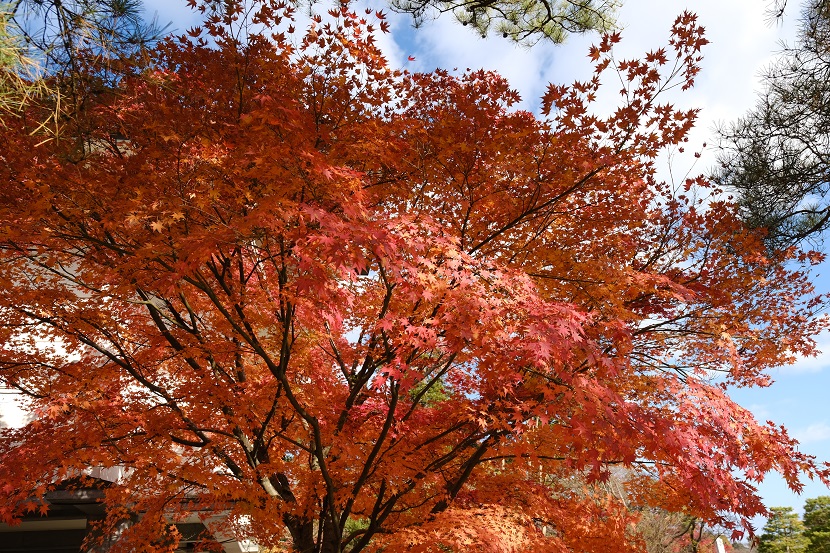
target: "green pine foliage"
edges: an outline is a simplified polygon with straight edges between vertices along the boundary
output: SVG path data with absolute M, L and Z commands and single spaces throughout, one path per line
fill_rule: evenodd
M 617 0 L 389 0 L 394 10 L 414 15 L 416 25 L 431 15 L 450 13 L 460 22 L 484 36 L 496 34 L 522 44 L 532 44 L 544 39 L 559 43 L 563 42 L 570 33 L 582 33 L 590 31 L 606 32 L 613 28 L 616 12 L 621 2 Z
M 805 525 L 791 507 L 773 507 L 769 518 L 763 529 L 763 533 L 760 538 L 758 553 L 806 553 L 811 540 L 805 535 Z
M 46 90 L 42 80 L 38 78 L 40 73 L 37 61 L 28 55 L 22 38 L 22 34 L 14 19 L 14 6 L 7 4 L 0 4 L 0 122 L 7 116 L 17 113 L 33 98 L 38 96 Z
M 809 539 L 810 543 L 806 550 L 807 553 L 830 553 L 830 496 L 822 496 L 817 498 L 809 499 L 805 502 L 803 521 L 806 529 L 805 536 Z
M 736 193 L 746 222 L 752 227 L 766 229 L 768 242 L 774 247 L 795 245 L 805 241 L 817 244 L 824 231 L 830 228 L 830 0 L 807 0 L 804 8 L 798 42 L 784 51 L 776 63 L 766 71 L 763 90 L 755 108 L 736 121 L 720 130 L 721 142 L 720 167 L 714 177 L 725 188 Z

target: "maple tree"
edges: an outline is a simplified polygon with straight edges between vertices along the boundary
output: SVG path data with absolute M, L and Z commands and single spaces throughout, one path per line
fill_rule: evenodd
M 607 479 L 594 482 L 586 482 L 572 476 L 569 479 L 574 490 L 581 490 L 583 494 L 587 490 L 599 497 L 612 497 L 620 501 L 630 511 L 636 513 L 636 526 L 632 529 L 640 543 L 638 550 L 648 553 L 690 553 L 714 551 L 717 549 L 716 540 L 718 536 L 717 529 L 709 526 L 684 510 L 673 512 L 652 504 L 644 504 L 635 497 L 629 497 L 625 490 L 630 487 L 626 481 L 629 471 L 616 466 L 612 468 Z M 727 552 L 732 552 L 736 547 L 728 541 L 723 541 L 722 545 Z
M 293 27 L 291 6 L 265 2 L 248 9 L 231 3 L 188 36 L 167 40 L 152 52 L 151 69 L 119 81 L 119 92 L 86 109 L 73 137 L 43 142 L 22 117 L 0 136 L 0 380 L 26 394 L 37 417 L 22 428 L 0 430 L 0 521 L 48 510 L 42 495 L 63 480 L 81 481 L 87 467 L 123 467 L 123 478 L 104 492 L 108 515 L 99 536 L 132 520 L 113 547 L 125 551 L 170 550 L 177 543 L 173 521 L 198 511 L 222 535 L 241 535 L 281 551 L 637 551 L 637 504 L 683 513 L 739 531 L 764 508 L 753 485 L 774 470 L 797 490 L 801 473 L 827 481 L 829 474 L 780 427 L 761 423 L 727 396 L 727 386 L 767 385 L 766 369 L 814 352 L 812 337 L 823 327 L 805 269 L 814 257 L 789 248 L 770 263 L 761 237 L 743 226 L 732 205 L 701 179 L 674 186 L 656 180 L 653 159 L 662 148 L 681 143 L 696 117 L 658 100 L 666 88 L 692 86 L 705 39 L 692 14 L 678 17 L 668 46 L 637 60 L 615 61 L 610 52 L 619 35 L 608 35 L 590 53 L 597 70 L 592 80 L 548 89 L 542 118 L 513 107 L 518 97 L 501 77 L 487 72 L 407 74 L 388 68 L 372 37 L 376 23 L 342 7 L 300 34 Z M 624 82 L 623 105 L 607 118 L 591 115 L 591 103 L 607 70 L 617 70 Z M 628 470 L 625 499 L 595 487 L 617 465 Z

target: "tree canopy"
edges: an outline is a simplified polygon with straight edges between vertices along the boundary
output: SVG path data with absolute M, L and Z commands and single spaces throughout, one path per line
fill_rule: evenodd
M 760 537 L 758 548 L 758 553 L 803 553 L 808 550 L 810 541 L 804 534 L 804 525 L 791 507 L 774 507 L 770 509 L 771 513 Z
M 771 261 L 760 234 L 744 227 L 735 208 L 702 178 L 674 188 L 654 178 L 654 158 L 662 149 L 682 142 L 696 115 L 661 101 L 661 91 L 692 86 L 705 37 L 690 13 L 677 18 L 669 43 L 638 60 L 612 61 L 613 34 L 590 50 L 597 74 L 586 82 L 550 87 L 543 100 L 544 118 L 512 108 L 518 97 L 503 78 L 487 72 L 405 74 L 388 68 L 374 42 L 373 29 L 386 26 L 381 15 L 357 16 L 344 5 L 302 32 L 294 29 L 292 6 L 264 1 L 248 12 L 232 4 L 186 36 L 165 41 L 151 52 L 149 70 L 117 81 L 118 93 L 102 98 L 74 122 L 77 140 L 43 141 L 26 117 L 13 120 L 0 141 L 0 380 L 26 394 L 37 417 L 21 429 L 0 429 L 0 521 L 49 510 L 43 495 L 64 479 L 82 480 L 88 467 L 123 467 L 121 481 L 105 490 L 111 528 L 132 520 L 113 550 L 142 551 L 174 547 L 175 520 L 197 510 L 225 534 L 247 536 L 266 546 L 303 552 L 416 551 L 639 551 L 636 506 L 661 508 L 739 531 L 764 509 L 754 484 L 775 470 L 797 491 L 801 473 L 827 481 L 829 475 L 779 425 L 760 423 L 727 395 L 727 386 L 767 385 L 764 370 L 814 352 L 813 336 L 825 326 L 804 270 L 811 259 L 788 248 L 789 265 Z M 627 90 L 626 103 L 605 119 L 590 112 L 602 72 L 618 71 Z M 629 470 L 624 498 L 600 489 L 612 466 Z M 236 39 L 235 26 L 258 22 L 244 43 Z
M 716 180 L 725 187 L 738 193 L 744 220 L 752 227 L 765 228 L 768 234 L 767 240 L 776 247 L 820 238 L 821 233 L 830 227 L 830 188 L 830 47 L 830 3 L 826 0 L 809 0 L 804 9 L 798 43 L 784 51 L 777 62 L 767 72 L 757 106 L 737 121 L 721 130 L 723 151 Z
M 805 502 L 804 511 L 804 517 L 805 535 L 810 541 L 810 545 L 806 548 L 807 553 L 830 553 L 830 496 L 820 496 L 820 497 L 809 499 Z
M 807 499 L 804 506 L 803 522 L 791 507 L 775 507 L 771 509 L 771 513 L 760 537 L 758 553 L 825 553 L 830 551 L 830 496 L 822 496 L 815 498 Z

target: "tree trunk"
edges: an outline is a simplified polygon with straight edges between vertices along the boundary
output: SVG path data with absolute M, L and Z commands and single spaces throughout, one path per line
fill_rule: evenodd
M 291 534 L 293 545 L 293 551 L 297 553 L 315 553 L 314 528 L 313 521 L 304 520 L 292 515 L 285 515 L 283 519 Z

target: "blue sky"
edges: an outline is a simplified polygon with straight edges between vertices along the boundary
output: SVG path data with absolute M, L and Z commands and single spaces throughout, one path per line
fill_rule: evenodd
M 617 59 L 638 57 L 647 51 L 665 45 L 674 19 L 686 9 L 697 13 L 711 43 L 705 49 L 701 72 L 694 89 L 670 99 L 678 105 L 701 108 L 700 120 L 691 137 L 689 151 L 701 150 L 704 142 L 710 144 L 700 159 L 676 154 L 662 160 L 660 170 L 664 179 L 683 179 L 686 175 L 704 172 L 714 164 L 713 128 L 742 114 L 754 104 L 763 68 L 772 61 L 784 42 L 792 43 L 797 28 L 798 2 L 791 0 L 787 15 L 781 22 L 770 24 L 765 11 L 769 3 L 764 0 L 697 0 L 693 2 L 641 0 L 625 0 L 618 17 L 624 38 L 615 51 Z M 572 36 L 565 45 L 539 44 L 530 49 L 517 46 L 500 37 L 483 40 L 476 33 L 446 17 L 426 21 L 420 29 L 414 30 L 408 17 L 389 13 L 393 33 L 379 38 L 391 65 L 415 71 L 428 71 L 437 68 L 484 68 L 494 70 L 505 76 L 522 95 L 524 108 L 536 111 L 539 98 L 550 82 L 565 83 L 588 76 L 591 70 L 587 57 L 588 46 L 598 40 L 597 36 Z M 734 397 L 760 419 L 783 424 L 802 442 L 802 451 L 815 455 L 821 460 L 830 460 L 830 415 L 827 408 L 830 391 L 830 335 L 820 338 L 826 354 L 774 371 L 776 382 L 771 388 L 735 391 Z M 800 511 L 806 498 L 830 493 L 822 484 L 808 481 L 801 496 L 791 493 L 780 478 L 772 476 L 759 487 L 767 506 L 791 506 Z M 147 4 L 149 13 L 157 12 L 160 23 L 173 21 L 172 27 L 182 31 L 196 20 L 181 1 L 149 0 Z M 383 0 L 361 0 L 361 4 L 389 12 Z M 823 291 L 830 291 L 830 280 L 819 278 L 816 286 Z M 613 97 L 600 98 L 600 106 L 609 109 L 615 105 Z

